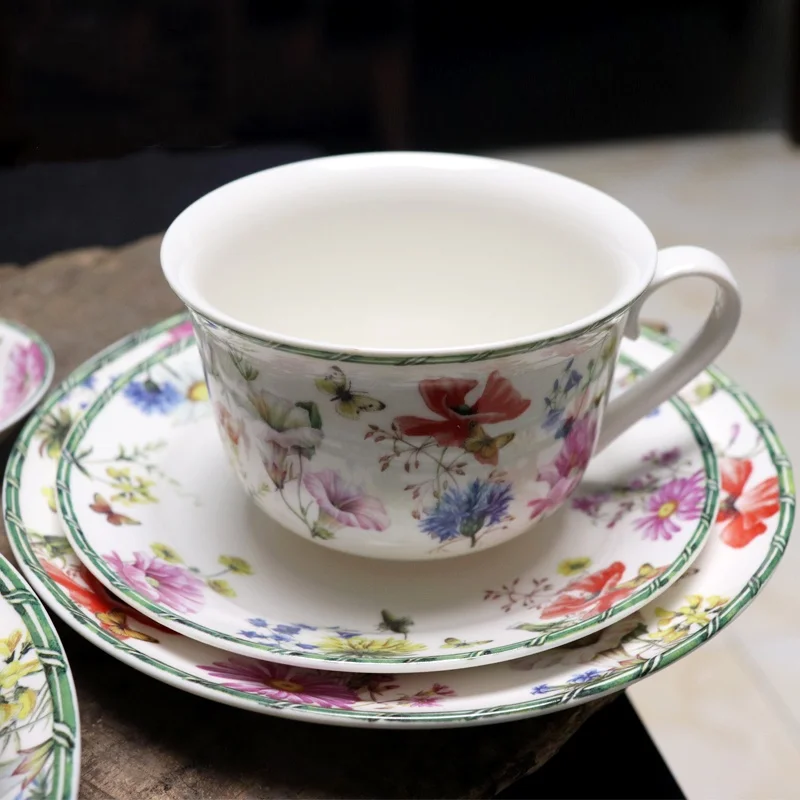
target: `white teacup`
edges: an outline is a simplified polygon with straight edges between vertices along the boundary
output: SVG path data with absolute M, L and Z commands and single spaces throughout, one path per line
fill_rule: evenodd
M 270 518 L 326 547 L 381 559 L 433 559 L 486 549 L 520 534 L 563 504 L 576 488 L 592 455 L 688 382 L 714 359 L 732 337 L 740 315 L 740 298 L 732 275 L 717 255 L 691 246 L 658 250 L 649 229 L 631 210 L 591 187 L 545 171 L 492 159 L 430 153 L 375 153 L 315 159 L 269 170 L 227 184 L 194 203 L 177 218 L 165 236 L 160 257 L 168 282 L 191 311 L 222 440 L 244 487 Z M 717 301 L 700 334 L 664 365 L 605 407 L 621 335 L 637 336 L 639 311 L 646 298 L 664 283 L 683 276 L 706 276 L 718 285 Z

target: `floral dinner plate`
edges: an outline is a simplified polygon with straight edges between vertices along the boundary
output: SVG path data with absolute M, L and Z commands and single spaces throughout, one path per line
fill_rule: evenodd
M 39 335 L 30 329 L 0 318 L 0 439 L 33 409 L 42 398 L 53 379 L 54 369 L 54 359 L 51 349 Z
M 396 673 L 444 670 L 506 660 L 550 648 L 596 631 L 631 613 L 661 591 L 688 567 L 704 542 L 718 502 L 716 462 L 710 442 L 685 403 L 677 399 L 643 421 L 591 463 L 580 494 L 565 508 L 520 538 L 476 555 L 438 563 L 377 561 L 326 550 L 279 527 L 246 498 L 227 459 L 206 400 L 200 358 L 192 341 L 186 340 L 160 352 L 114 382 L 87 411 L 66 439 L 58 472 L 57 499 L 68 540 L 87 568 L 112 592 L 167 628 L 231 652 L 301 666 L 326 666 L 330 669 Z M 584 463 L 592 443 L 577 424 L 564 438 L 553 467 L 567 482 L 574 464 Z M 353 495 L 330 470 L 306 475 L 334 514 L 339 494 Z M 477 500 L 458 510 L 448 503 L 442 514 L 472 514 L 486 520 Z M 522 502 L 503 510 L 513 515 L 534 513 Z M 620 381 L 636 376 L 620 365 Z M 239 436 L 229 447 L 246 446 Z
M 78 797 L 80 743 L 77 700 L 70 670 L 63 648 L 44 608 L 30 588 L 6 559 L 0 556 L 0 798 L 14 798 L 20 800 L 71 800 Z
M 682 394 L 710 435 L 723 465 L 723 503 L 705 549 L 687 572 L 659 599 L 596 636 L 525 659 L 432 676 L 420 673 L 374 678 L 360 674 L 305 669 L 235 656 L 156 626 L 108 593 L 82 565 L 62 533 L 52 502 L 59 447 L 71 422 L 110 380 L 191 330 L 180 316 L 126 338 L 82 366 L 65 381 L 26 425 L 11 456 L 4 486 L 4 514 L 13 550 L 27 578 L 52 610 L 78 633 L 121 662 L 184 691 L 257 712 L 312 722 L 353 726 L 423 728 L 474 725 L 513 720 L 560 710 L 623 689 L 700 647 L 747 608 L 778 565 L 787 544 L 794 515 L 794 488 L 790 464 L 775 432 L 746 393 L 717 371 L 708 372 Z M 644 339 L 623 346 L 651 369 L 670 355 L 666 340 Z

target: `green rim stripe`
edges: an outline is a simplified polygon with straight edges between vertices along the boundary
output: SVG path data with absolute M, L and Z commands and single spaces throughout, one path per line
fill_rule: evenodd
M 467 722 L 479 720 L 495 721 L 558 708 L 566 702 L 585 702 L 605 694 L 623 689 L 640 679 L 673 663 L 715 635 L 747 607 L 777 566 L 789 537 L 794 516 L 793 476 L 786 453 L 773 429 L 753 401 L 722 373 L 715 369 L 706 370 L 720 387 L 737 388 L 733 396 L 752 423 L 769 432 L 768 447 L 774 463 L 781 463 L 778 468 L 781 506 L 771 546 L 754 578 L 722 608 L 719 624 L 712 629 L 708 626 L 673 644 L 662 653 L 609 677 L 582 684 L 575 690 L 533 699 L 524 702 L 483 709 L 448 712 L 407 713 L 329 709 L 274 700 L 230 689 L 162 662 L 113 637 L 80 607 L 46 574 L 32 550 L 24 526 L 9 520 L 9 511 L 20 516 L 17 494 L 12 508 L 8 486 L 9 475 L 19 482 L 26 454 L 44 416 L 65 397 L 68 392 L 94 372 L 111 363 L 138 343 L 154 337 L 183 320 L 174 319 L 133 335 L 113 346 L 80 367 L 54 391 L 38 413 L 25 427 L 12 454 L 6 474 L 5 513 L 10 540 L 16 557 L 54 598 L 54 610 L 81 635 L 109 652 L 117 652 L 131 662 L 139 662 L 145 670 L 179 688 L 188 682 L 201 687 L 214 696 L 230 698 L 234 704 L 276 710 L 287 709 L 309 718 L 330 717 L 348 718 L 362 721 L 429 722 Z M 677 349 L 677 343 L 645 328 L 642 335 L 670 349 Z
M 79 716 L 76 696 L 67 659 L 60 641 L 43 606 L 5 558 L 0 555 L 0 593 L 12 606 L 22 619 L 31 639 L 45 675 L 47 685 L 52 699 L 53 737 L 54 742 L 52 784 L 48 797 L 62 799 L 77 797 L 77 782 L 79 767 L 79 746 L 78 742 Z M 57 735 L 60 728 L 69 732 L 66 736 Z
M 687 568 L 706 540 L 719 503 L 719 479 L 713 447 L 704 430 L 686 403 L 678 397 L 670 401 L 688 425 L 700 449 L 706 476 L 704 505 L 702 513 L 686 545 L 662 574 L 645 584 L 615 606 L 585 619 L 506 645 L 448 654 L 380 658 L 346 655 L 334 656 L 246 640 L 241 637 L 219 631 L 165 609 L 134 590 L 117 575 L 87 541 L 76 515 L 70 486 L 75 455 L 82 450 L 82 441 L 94 421 L 127 384 L 171 357 L 195 346 L 194 340 L 188 339 L 161 350 L 114 381 L 96 400 L 71 430 L 63 447 L 57 475 L 56 488 L 62 520 L 83 559 L 92 567 L 95 574 L 119 596 L 170 627 L 194 631 L 210 642 L 231 642 L 253 653 L 272 654 L 301 659 L 306 662 L 376 664 L 416 664 L 469 661 L 476 658 L 506 653 L 575 638 L 580 634 L 628 613 L 646 603 L 653 594 L 665 588 Z M 630 359 L 622 356 L 619 360 L 640 376 L 645 370 Z
M 272 340 L 259 338 L 237 331 L 215 322 L 191 308 L 190 312 L 196 323 L 212 331 L 224 331 L 226 336 L 231 336 L 259 347 L 264 347 L 279 352 L 322 360 L 358 364 L 397 366 L 411 366 L 471 363 L 526 354 L 604 331 L 621 319 L 636 299 L 630 304 L 579 330 L 531 342 L 473 352 L 435 355 L 382 355 L 330 350 L 282 343 Z

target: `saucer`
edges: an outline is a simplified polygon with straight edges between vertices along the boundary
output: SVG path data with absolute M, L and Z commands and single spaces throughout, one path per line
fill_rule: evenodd
M 4 319 L 0 319 L 0 439 L 33 409 L 42 398 L 53 379 L 54 369 L 54 359 L 51 349 L 43 339 L 31 329 Z
M 3 797 L 67 800 L 78 797 L 80 755 L 78 704 L 69 664 L 60 641 L 41 602 L 9 562 L 0 555 L 0 791 Z
M 477 555 L 438 563 L 377 561 L 329 551 L 278 526 L 248 500 L 229 465 L 207 402 L 199 356 L 192 340 L 161 351 L 112 383 L 67 436 L 58 472 L 57 499 L 68 539 L 83 563 L 108 589 L 145 615 L 175 631 L 230 652 L 292 665 L 378 672 L 437 671 L 513 659 L 593 633 L 630 614 L 674 581 L 699 553 L 718 505 L 716 462 L 710 442 L 686 405 L 678 399 L 643 421 L 592 462 L 581 491 L 570 504 L 523 536 Z M 335 480 L 311 473 L 323 491 L 336 492 Z M 506 510 L 512 514 L 539 514 L 523 505 Z M 232 447 L 248 446 L 232 431 Z M 629 373 L 621 364 L 619 380 L 627 383 Z
M 310 670 L 238 657 L 158 627 L 108 594 L 82 565 L 63 534 L 51 501 L 54 489 L 58 450 L 66 430 L 53 431 L 52 420 L 71 421 L 112 379 L 161 348 L 191 332 L 185 318 L 177 317 L 128 337 L 82 366 L 57 388 L 26 425 L 11 455 L 4 485 L 4 514 L 11 545 L 22 571 L 53 612 L 79 634 L 116 659 L 167 684 L 211 700 L 275 716 L 327 724 L 389 728 L 442 728 L 515 720 L 556 711 L 623 689 L 700 647 L 731 622 L 753 601 L 781 560 L 795 515 L 791 466 L 773 428 L 747 394 L 717 370 L 707 372 L 683 392 L 725 463 L 724 502 L 705 548 L 690 569 L 661 598 L 599 634 L 526 659 L 432 676 L 420 673 L 370 679 L 362 674 Z M 622 347 L 652 369 L 669 356 L 670 341 L 647 331 L 636 343 L 624 342 Z

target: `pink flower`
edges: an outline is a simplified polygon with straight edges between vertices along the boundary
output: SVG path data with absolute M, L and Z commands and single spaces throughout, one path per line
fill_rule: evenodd
M 167 333 L 165 342 L 163 347 L 167 347 L 194 335 L 194 331 L 191 321 L 187 320 L 170 329 Z
M 326 527 L 340 527 L 344 526 L 369 530 L 383 531 L 389 526 L 390 521 L 382 502 L 377 498 L 365 495 L 361 489 L 348 483 L 333 470 L 329 469 L 306 474 L 303 479 L 303 485 L 316 501 L 320 510 L 321 523 Z
M 10 353 L 6 368 L 5 382 L 0 410 L 0 419 L 6 418 L 19 409 L 32 392 L 43 380 L 46 369 L 45 357 L 39 345 L 33 342 L 27 344 L 19 343 L 14 346 Z
M 589 462 L 594 448 L 597 430 L 597 421 L 595 417 L 587 415 L 573 423 L 564 439 L 560 451 L 554 460 L 539 471 L 538 480 L 549 485 L 547 496 L 529 501 L 528 505 L 531 509 L 531 520 L 556 510 L 572 493 L 577 487 Z
M 704 475 L 699 471 L 690 477 L 673 479 L 656 491 L 647 502 L 648 514 L 635 522 L 635 528 L 644 530 L 643 537 L 655 541 L 659 539 L 669 540 L 680 530 L 680 526 L 676 520 L 689 521 L 699 518 L 705 498 Z
M 557 478 L 554 483 L 552 483 L 546 496 L 529 501 L 528 505 L 531 509 L 530 519 L 535 519 L 543 515 L 546 515 L 556 510 L 573 492 L 577 487 L 580 482 L 582 473 L 578 473 L 570 477 Z
M 200 669 L 221 680 L 222 685 L 230 689 L 286 702 L 307 704 L 327 708 L 349 709 L 359 699 L 355 691 L 348 686 L 346 673 L 335 673 L 304 669 L 265 661 L 257 661 L 233 655 L 225 662 L 215 662 L 210 666 L 199 665 Z
M 563 441 L 562 448 L 552 465 L 541 473 L 540 480 L 545 480 L 553 485 L 549 479 L 554 477 L 553 469 L 557 478 L 566 477 L 578 472 L 582 475 L 588 465 L 594 448 L 597 430 L 597 422 L 596 417 L 587 415 L 575 421 Z
M 180 613 L 195 613 L 201 609 L 204 603 L 204 582 L 182 565 L 169 563 L 140 550 L 134 554 L 134 562 L 123 561 L 117 553 L 113 552 L 104 557 L 121 579 L 137 592 L 152 601 L 166 606 Z

